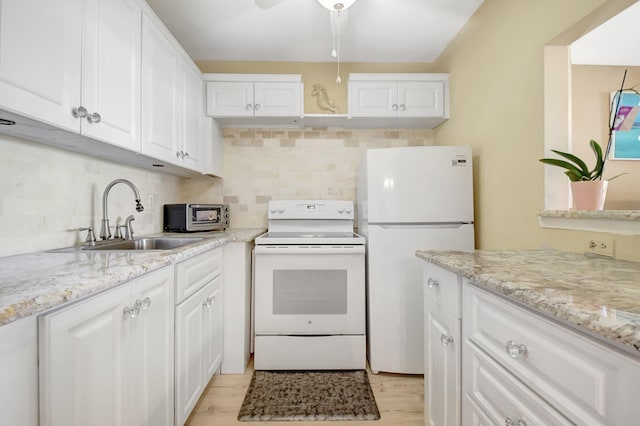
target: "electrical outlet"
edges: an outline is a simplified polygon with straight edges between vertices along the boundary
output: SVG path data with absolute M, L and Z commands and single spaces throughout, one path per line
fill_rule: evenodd
M 150 213 L 151 212 L 155 211 L 156 208 L 157 194 L 153 194 L 149 193 L 148 195 L 147 193 L 147 209 Z
M 609 257 L 614 259 L 614 244 L 615 240 L 612 238 L 606 238 L 598 237 L 597 239 L 593 238 L 588 241 L 586 249 L 586 253 Z

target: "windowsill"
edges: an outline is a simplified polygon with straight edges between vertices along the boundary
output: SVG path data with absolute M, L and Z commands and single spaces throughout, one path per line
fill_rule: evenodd
M 580 230 L 611 233 L 625 235 L 640 235 L 640 210 L 615 210 L 593 211 L 555 210 L 550 210 L 542 212 L 538 216 L 540 225 L 544 228 L 552 228 L 561 229 Z

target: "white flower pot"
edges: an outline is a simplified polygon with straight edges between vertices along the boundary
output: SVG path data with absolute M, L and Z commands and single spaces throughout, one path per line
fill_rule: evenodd
M 571 182 L 572 202 L 572 210 L 603 210 L 605 201 L 608 184 L 608 181 L 604 181 L 583 181 Z

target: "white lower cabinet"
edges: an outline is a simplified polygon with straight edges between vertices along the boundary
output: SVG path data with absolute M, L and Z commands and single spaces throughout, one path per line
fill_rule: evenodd
M 459 425 L 461 413 L 461 332 L 460 309 L 460 280 L 457 275 L 432 264 L 426 264 L 424 268 L 425 326 L 425 423 L 432 426 L 441 425 Z
M 491 292 L 443 268 L 427 263 L 424 269 L 425 315 L 425 424 L 437 426 L 460 425 L 566 425 L 573 424 L 595 426 L 636 424 L 640 415 L 640 405 L 630 402 L 640 380 L 640 362 L 633 358 Z
M 252 269 L 252 256 L 253 242 L 229 242 L 224 247 L 224 254 L 225 272 L 224 276 L 225 284 L 224 304 L 226 308 L 224 312 L 224 355 L 221 367 L 221 374 L 243 374 L 249 362 L 251 353 L 251 315 Z
M 223 297 L 222 248 L 218 248 L 176 265 L 176 275 L 179 281 L 176 291 L 180 295 L 177 299 L 178 303 L 175 308 L 175 323 L 176 337 L 175 346 L 176 362 L 175 379 L 176 387 L 175 410 L 175 425 L 184 424 L 212 376 L 219 371 L 223 355 Z
M 541 399 L 545 404 L 539 404 L 522 399 L 520 415 L 528 424 L 563 424 L 556 422 L 539 422 L 533 417 L 528 417 L 527 409 L 539 414 L 534 408 L 538 407 L 547 412 L 556 411 L 575 424 L 594 425 L 635 424 L 640 416 L 640 405 L 629 403 L 629 396 L 634 394 L 640 381 L 640 362 L 580 335 L 467 282 L 463 286 L 463 325 L 465 345 L 463 349 L 464 390 L 465 400 L 474 399 L 482 405 L 477 386 L 479 379 L 474 382 L 472 377 L 488 370 L 489 361 L 510 380 L 524 386 Z M 506 392 L 501 399 L 495 398 L 495 405 L 506 406 L 509 396 Z M 466 404 L 463 408 L 463 421 L 465 414 Z M 492 411 L 485 406 L 487 412 Z
M 23 426 L 38 426 L 38 333 L 36 316 L 32 316 L 18 320 L 0 327 L 0 381 L 3 385 L 0 389 L 0 425 Z
M 40 387 L 40 422 L 41 426 L 56 425 L 66 426 L 105 425 L 173 425 L 174 327 L 174 274 L 171 266 L 144 276 L 115 289 L 45 315 L 39 318 Z
M 461 340 L 460 320 L 450 315 L 441 307 L 426 297 L 425 303 L 425 422 L 430 425 L 460 425 L 461 408 L 460 404 L 461 378 L 461 352 L 459 347 Z

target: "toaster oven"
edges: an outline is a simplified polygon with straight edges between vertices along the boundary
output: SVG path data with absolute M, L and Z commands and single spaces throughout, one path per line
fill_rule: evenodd
M 166 204 L 164 207 L 164 223 L 163 227 L 165 231 L 174 232 L 194 232 L 224 230 L 229 227 L 229 209 L 228 205 L 220 204 Z

